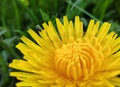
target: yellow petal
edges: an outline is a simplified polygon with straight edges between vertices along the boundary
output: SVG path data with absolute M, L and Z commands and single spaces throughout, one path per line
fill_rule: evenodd
M 82 38 L 83 34 L 83 22 L 80 21 L 79 16 L 76 16 L 75 19 L 75 32 L 76 38 Z

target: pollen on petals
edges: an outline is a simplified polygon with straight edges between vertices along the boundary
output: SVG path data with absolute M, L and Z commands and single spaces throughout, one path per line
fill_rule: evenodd
M 14 59 L 12 63 L 9 64 L 9 67 L 13 68 L 20 71 L 12 72 L 11 71 L 10 76 L 16 77 L 21 82 L 16 83 L 16 87 L 119 87 L 120 85 L 120 77 L 119 79 L 120 71 L 120 39 L 115 32 L 112 32 L 108 33 L 110 28 L 111 23 L 110 25 L 108 22 L 104 22 L 100 27 L 100 23 L 93 20 L 91 20 L 86 31 L 84 33 L 83 28 L 83 23 L 77 15 L 75 18 L 75 23 L 67 19 L 67 15 L 63 17 L 63 22 L 61 22 L 59 18 L 56 18 L 56 24 L 57 28 L 56 29 L 50 20 L 48 23 L 49 24 L 43 23 L 43 28 L 45 28 L 41 31 L 37 33 L 40 33 L 38 34 L 31 29 L 28 30 L 29 35 L 35 40 L 33 41 L 26 37 L 24 36 L 20 39 L 24 42 L 19 42 L 17 46 L 16 47 L 24 54 L 23 59 Z

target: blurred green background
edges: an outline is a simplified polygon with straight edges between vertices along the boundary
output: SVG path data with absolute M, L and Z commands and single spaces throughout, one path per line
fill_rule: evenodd
M 55 18 L 57 17 L 61 19 L 62 19 L 63 16 L 66 15 L 68 16 L 69 20 L 74 20 L 74 18 L 76 15 L 80 16 L 81 19 L 84 23 L 84 27 L 86 27 L 88 23 L 88 22 L 91 18 L 97 20 L 101 21 L 101 23 L 105 21 L 112 23 L 111 29 L 109 30 L 114 31 L 120 35 L 120 0 L 0 0 L 0 87 L 15 87 L 15 82 L 18 81 L 14 78 L 9 76 L 9 72 L 13 70 L 9 68 L 8 65 L 14 58 L 18 58 L 16 59 L 22 58 L 22 54 L 15 48 L 15 45 L 20 41 L 20 37 L 23 35 L 27 35 L 27 31 L 30 27 L 31 28 L 36 31 L 36 30 L 35 26 L 39 24 L 41 26 L 43 22 L 46 22 L 50 20 L 54 23 L 55 23 Z

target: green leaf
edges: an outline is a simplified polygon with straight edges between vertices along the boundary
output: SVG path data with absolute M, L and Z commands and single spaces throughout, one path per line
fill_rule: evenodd
M 80 11 L 92 18 L 96 20 L 98 20 L 95 16 L 90 13 L 79 6 L 76 5 L 70 1 L 67 1 L 67 3 L 68 3 Z
M 43 20 L 44 21 L 48 21 L 50 18 L 48 14 L 41 9 L 40 10 L 41 16 Z
M 20 58 L 12 46 L 11 47 L 9 43 L 9 45 L 7 44 L 2 40 L 0 40 L 0 45 L 4 50 L 8 52 L 8 54 L 12 55 L 14 58 Z
M 95 0 L 94 5 L 95 3 L 95 6 L 93 10 L 93 15 L 100 19 L 101 20 L 103 20 L 105 14 L 107 10 L 110 5 L 114 0 L 103 0 L 97 1 Z
M 8 72 L 8 68 L 7 65 L 8 67 L 6 60 L 5 62 L 5 58 L 3 58 L 4 54 L 5 53 L 2 53 L 6 51 L 2 51 L 0 55 L 0 60 L 2 68 L 2 79 L 1 84 L 6 84 L 4 83 L 8 82 L 9 78 L 8 80 L 9 76 Z
M 16 39 L 18 38 L 15 36 L 13 37 L 8 39 L 4 39 L 3 42 L 7 44 L 8 45 L 9 45 Z
M 7 30 L 1 30 L 0 32 L 0 36 L 1 36 L 7 32 Z
M 1 28 L 0 26 L 0 32 L 3 31 L 5 37 L 8 38 L 6 37 L 11 37 L 11 30 L 6 27 L 2 26 Z M 2 35 L 3 35 L 3 34 L 2 33 Z M 1 35 L 0 34 L 0 36 L 1 36 Z
M 20 0 L 20 1 L 23 5 L 28 6 L 29 4 L 29 0 Z
M 115 0 L 115 4 L 117 12 L 119 15 L 118 15 L 120 18 L 120 0 Z

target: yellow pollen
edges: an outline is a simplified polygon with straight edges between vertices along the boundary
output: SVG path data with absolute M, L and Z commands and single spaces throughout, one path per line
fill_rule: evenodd
M 63 75 L 68 78 L 72 80 L 86 80 L 90 78 L 94 73 L 94 71 L 95 73 L 94 68 L 96 68 L 101 65 L 97 65 L 101 63 L 93 63 L 96 62 L 100 62 L 96 60 L 95 61 L 95 56 L 96 58 L 98 54 L 97 54 L 95 49 L 91 46 L 92 45 L 86 42 L 79 42 L 81 41 L 77 42 L 69 43 L 65 45 L 65 44 L 59 49 L 55 50 L 55 57 L 54 61 L 55 63 L 55 67 L 58 72 L 60 72 L 61 75 Z

